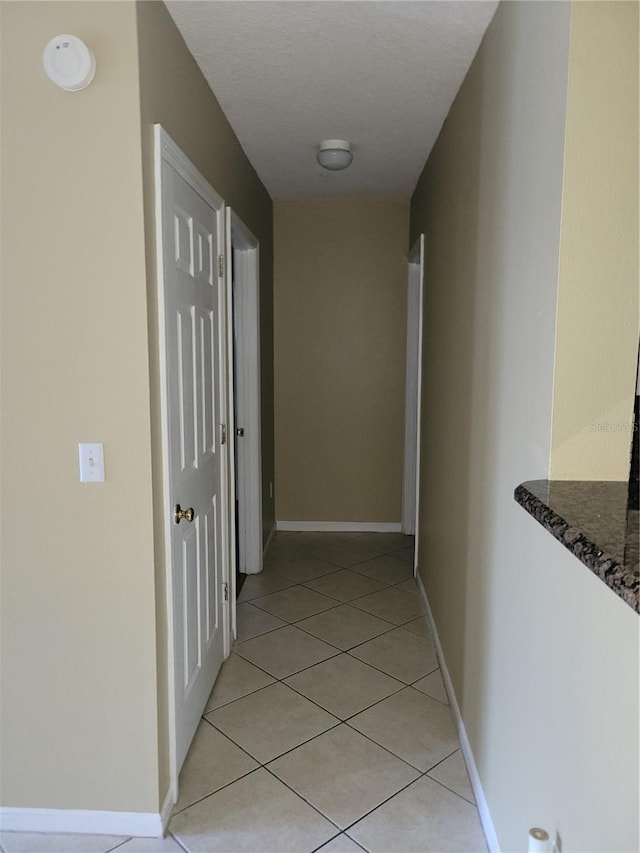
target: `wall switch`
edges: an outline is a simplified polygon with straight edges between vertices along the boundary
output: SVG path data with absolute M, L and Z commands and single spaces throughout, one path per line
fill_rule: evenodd
M 104 482 L 104 466 L 103 443 L 79 443 L 79 456 L 80 478 L 80 482 Z
M 273 482 L 270 482 L 269 487 L 269 496 L 271 500 L 273 497 Z

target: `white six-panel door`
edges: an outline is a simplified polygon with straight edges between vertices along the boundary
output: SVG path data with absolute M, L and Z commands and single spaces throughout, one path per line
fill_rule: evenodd
M 226 424 L 226 313 L 223 271 L 218 263 L 222 250 L 224 206 L 213 207 L 169 161 L 161 160 L 161 223 L 166 405 L 168 437 L 167 458 L 166 511 L 170 516 L 170 573 L 172 613 L 175 738 L 174 773 L 179 772 L 226 651 L 228 623 L 227 506 Z

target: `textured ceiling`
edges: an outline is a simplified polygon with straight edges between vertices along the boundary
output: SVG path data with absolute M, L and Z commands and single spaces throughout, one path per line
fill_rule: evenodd
M 273 198 L 290 198 L 306 195 L 410 195 L 498 3 L 487 0 L 391 0 L 277 0 L 165 0 L 168 9 L 236 133 L 246 153 Z M 314 160 L 319 141 L 329 138 L 347 139 L 353 144 L 354 162 L 347 171 L 331 173 L 322 169 Z

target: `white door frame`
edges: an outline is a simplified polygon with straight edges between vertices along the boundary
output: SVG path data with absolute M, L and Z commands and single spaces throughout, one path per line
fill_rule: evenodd
M 237 418 L 230 404 L 232 430 L 243 429 L 242 451 L 235 460 L 233 440 L 229 442 L 233 469 L 238 468 L 238 499 L 239 503 L 238 534 L 238 547 L 240 559 L 240 570 L 250 574 L 259 573 L 263 569 L 262 526 L 261 417 L 260 345 L 259 241 L 231 208 L 227 208 L 227 286 L 229 318 L 229 375 L 230 401 L 236 398 Z M 231 601 L 232 633 L 236 637 L 235 610 L 235 526 L 231 519 L 232 539 Z M 231 508 L 235 502 L 235 477 L 229 477 L 232 493 Z
M 164 267 L 162 231 L 162 163 L 167 162 L 215 211 L 223 211 L 225 206 L 223 200 L 170 137 L 159 123 L 154 128 L 154 160 L 156 256 L 159 364 L 162 458 L 162 517 L 161 521 L 164 537 L 165 585 L 167 625 L 167 658 L 170 776 L 170 790 L 175 804 L 178 794 L 178 776 L 176 740 L 175 671 L 172 566 L 172 525 L 170 500 L 169 429 L 167 370 L 167 344 L 165 332 Z M 229 607 L 224 607 L 223 612 L 224 657 L 230 653 L 231 641 L 231 628 Z M 229 583 L 229 549 L 228 536 L 223 544 L 223 582 Z M 222 454 L 223 480 L 223 494 L 228 497 L 229 469 L 228 454 Z M 218 234 L 219 252 L 225 253 L 224 220 Z M 228 526 L 228 504 L 223 510 L 226 516 L 223 526 L 223 536 Z M 220 415 L 228 422 L 229 395 L 226 389 L 227 412 Z M 232 443 L 227 440 L 227 447 Z
M 422 233 L 411 250 L 408 260 L 407 291 L 407 338 L 404 463 L 402 515 L 402 533 L 417 535 L 419 514 L 419 490 L 421 405 L 423 317 L 424 265 L 425 239 Z M 414 570 L 417 560 L 417 547 L 415 547 Z

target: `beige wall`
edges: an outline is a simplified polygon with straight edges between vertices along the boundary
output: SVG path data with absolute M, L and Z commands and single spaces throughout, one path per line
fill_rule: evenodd
M 574 4 L 572 17 L 566 138 L 566 154 L 558 305 L 551 469 L 554 479 L 628 480 L 634 384 L 636 376 L 639 314 L 638 221 L 638 161 L 639 139 L 638 92 L 638 2 L 591 2 Z
M 167 790 L 169 773 L 163 547 L 160 534 L 159 445 L 151 123 L 160 122 L 261 241 L 262 315 L 263 458 L 266 529 L 274 522 L 273 501 L 268 498 L 273 471 L 271 203 L 161 3 L 119 2 L 2 3 L 2 20 L 2 684 L 0 805 L 13 807 L 157 812 Z M 96 54 L 97 74 L 90 88 L 76 94 L 57 89 L 42 72 L 41 53 L 48 39 L 63 31 L 83 37 Z M 102 486 L 78 483 L 77 442 L 104 441 L 107 480 Z
M 1 805 L 20 807 L 157 811 L 156 671 L 147 323 L 140 147 L 135 8 L 131 2 L 51 3 L 3 2 L 0 6 L 2 29 L 2 236 L 2 624 Z M 80 93 L 67 93 L 55 87 L 43 73 L 41 56 L 48 39 L 66 31 L 85 39 L 97 57 L 94 84 Z M 77 442 L 104 441 L 106 483 L 79 484 Z
M 142 125 L 143 171 L 144 175 L 150 334 L 152 355 L 151 362 L 152 423 L 156 508 L 156 559 L 157 593 L 159 711 L 161 794 L 166 791 L 169 770 L 167 689 L 166 680 L 166 625 L 165 570 L 163 555 L 162 500 L 160 486 L 162 468 L 157 335 L 153 162 L 153 124 L 159 122 L 223 198 L 236 212 L 260 242 L 261 379 L 262 411 L 263 523 L 265 542 L 274 522 L 274 502 L 269 493 L 269 485 L 274 480 L 273 393 L 273 261 L 272 206 L 270 198 L 242 150 L 219 105 L 190 54 L 163 3 L 146 0 L 137 4 Z
M 411 201 L 411 239 L 426 231 L 426 296 L 419 564 L 502 851 L 526 850 L 527 827 L 538 824 L 561 834 L 563 851 L 628 851 L 638 849 L 638 616 L 513 502 L 513 490 L 522 480 L 547 477 L 550 457 L 566 105 L 571 5 L 563 3 L 502 3 L 456 100 Z M 605 355 L 599 369 L 609 369 Z
M 408 219 L 407 201 L 335 199 L 276 202 L 274 212 L 276 476 L 277 519 L 291 521 L 400 522 L 401 507 L 406 329 L 406 286 Z

